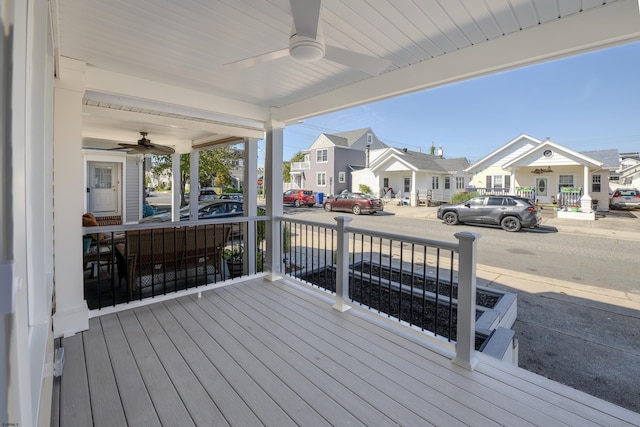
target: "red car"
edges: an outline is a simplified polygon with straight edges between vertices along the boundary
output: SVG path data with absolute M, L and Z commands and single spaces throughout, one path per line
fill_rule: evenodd
M 360 193 L 350 193 L 348 192 L 327 198 L 324 204 L 324 208 L 327 212 L 336 211 L 342 211 L 351 212 L 356 215 L 366 212 L 373 214 L 377 212 L 382 212 L 384 209 L 383 203 L 381 199 L 372 197 L 371 195 Z
M 292 204 L 296 207 L 300 207 L 302 205 L 306 205 L 310 207 L 314 206 L 316 202 L 316 198 L 314 192 L 309 190 L 289 190 L 284 193 L 283 198 L 283 202 L 286 204 Z

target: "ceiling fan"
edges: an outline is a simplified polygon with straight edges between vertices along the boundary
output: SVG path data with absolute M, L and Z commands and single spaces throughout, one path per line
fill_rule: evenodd
M 300 62 L 313 62 L 324 59 L 359 70 L 371 75 L 378 75 L 391 65 L 391 61 L 324 44 L 321 28 L 320 15 L 321 0 L 290 0 L 290 6 L 293 19 L 293 25 L 288 47 L 267 53 L 233 62 L 225 64 L 225 67 L 234 68 L 246 68 L 261 63 L 281 58 L 288 55 Z
M 142 138 L 138 140 L 136 144 L 119 143 L 120 147 L 118 148 L 114 148 L 114 150 L 120 150 L 122 149 L 141 154 L 151 154 L 162 155 L 173 154 L 176 152 L 173 148 L 165 146 L 152 144 L 150 140 L 146 138 L 148 132 L 140 132 Z

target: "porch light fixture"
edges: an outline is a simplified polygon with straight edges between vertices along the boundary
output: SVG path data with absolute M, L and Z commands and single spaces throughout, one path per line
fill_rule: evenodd
M 549 166 L 545 169 L 541 168 L 537 168 L 531 171 L 531 173 L 539 175 L 540 174 L 553 172 L 553 171 Z

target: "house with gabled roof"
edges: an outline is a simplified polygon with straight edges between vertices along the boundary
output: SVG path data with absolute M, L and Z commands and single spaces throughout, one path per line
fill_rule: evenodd
M 470 176 L 465 170 L 469 164 L 467 158 L 455 158 L 447 159 L 442 156 L 442 149 L 439 149 L 437 155 L 390 147 L 382 150 L 371 150 L 370 155 L 370 161 L 368 166 L 352 172 L 353 187 L 354 191 L 362 184 L 368 185 L 372 190 L 377 191 L 381 195 L 389 193 L 401 193 L 402 198 L 406 198 L 411 206 L 417 206 L 420 200 L 427 200 L 441 202 L 449 201 L 453 194 L 463 191 L 469 182 Z
M 291 163 L 291 180 L 301 188 L 328 195 L 337 194 L 344 190 L 352 190 L 351 172 L 356 169 L 365 166 L 369 151 L 388 147 L 375 134 L 370 128 L 356 130 L 334 134 L 322 133 L 318 137 L 308 149 L 303 151 L 305 158 L 304 162 Z
M 633 187 L 640 187 L 640 153 L 621 153 L 621 165 L 618 178 L 619 184 L 620 186 Z
M 472 174 L 471 186 L 480 192 L 505 192 L 511 194 L 517 194 L 522 191 L 531 192 L 537 203 L 548 204 L 557 203 L 557 195 L 562 189 L 574 191 L 579 199 L 581 212 L 592 212 L 592 207 L 596 205 L 598 210 L 608 210 L 609 178 L 610 173 L 620 168 L 617 149 L 580 152 L 570 149 L 548 139 L 542 141 L 525 134 L 522 134 L 465 169 Z

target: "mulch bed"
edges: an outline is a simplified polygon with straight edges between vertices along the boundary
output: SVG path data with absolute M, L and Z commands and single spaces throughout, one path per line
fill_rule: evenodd
M 357 267 L 361 267 L 362 275 L 357 272 L 349 277 L 349 297 L 362 305 L 371 309 L 405 321 L 422 329 L 433 332 L 452 341 L 456 340 L 457 310 L 455 305 L 450 306 L 449 300 L 445 298 L 438 302 L 420 293 L 413 296 L 406 292 L 401 292 L 384 283 L 378 283 L 378 277 L 389 279 L 389 269 L 382 268 L 364 263 Z M 322 269 L 299 276 L 299 278 L 328 291 L 335 292 L 336 272 L 333 267 L 327 267 Z M 414 276 L 414 288 L 421 290 L 423 289 L 435 293 L 435 283 L 428 280 L 424 283 L 420 279 L 420 284 L 416 285 L 417 280 Z M 449 295 L 452 286 L 440 284 L 440 295 Z M 476 337 L 476 349 L 479 350 L 487 337 L 480 334 Z M 410 284 L 410 274 L 403 273 L 402 278 L 404 284 Z M 390 280 L 395 281 L 400 279 L 400 272 L 392 272 Z M 486 298 L 490 304 L 492 300 L 494 306 L 499 297 Z M 476 319 L 480 316 L 481 312 L 476 312 Z M 373 276 L 378 272 L 383 276 Z M 409 283 L 404 282 L 408 279 Z

